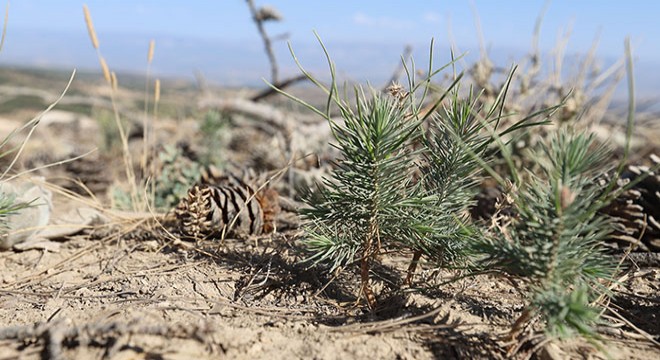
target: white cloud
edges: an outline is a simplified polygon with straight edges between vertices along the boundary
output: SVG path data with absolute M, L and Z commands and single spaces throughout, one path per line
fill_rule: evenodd
M 432 23 L 436 23 L 440 22 L 440 16 L 438 13 L 434 12 L 427 12 L 423 14 L 422 19 L 426 22 Z
M 379 28 L 398 30 L 409 29 L 413 27 L 413 23 L 410 21 L 385 16 L 377 17 L 373 17 L 360 12 L 353 15 L 353 21 L 356 25 Z
M 353 17 L 353 21 L 355 24 L 362 25 L 373 25 L 373 19 L 362 13 L 356 13 Z

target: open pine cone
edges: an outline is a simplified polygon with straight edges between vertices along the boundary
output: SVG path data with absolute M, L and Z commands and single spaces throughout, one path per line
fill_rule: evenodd
M 628 189 L 624 191 L 608 206 L 600 211 L 618 219 L 613 239 L 618 240 L 619 245 L 626 246 L 631 243 L 639 245 L 638 250 L 660 252 L 660 173 L 651 171 L 648 166 L 634 166 L 630 165 L 617 182 L 617 187 L 621 189 L 632 182 L 636 182 Z M 651 154 L 651 160 L 655 165 L 660 164 L 660 158 Z
M 178 231 L 186 236 L 198 239 L 212 237 L 257 235 L 272 231 L 274 227 L 275 218 L 279 212 L 278 195 L 275 191 L 267 187 L 257 190 L 241 179 L 232 175 L 223 175 L 216 169 L 211 167 L 203 170 L 200 183 L 192 187 L 188 192 L 187 196 L 181 200 L 175 210 L 175 215 L 177 219 Z

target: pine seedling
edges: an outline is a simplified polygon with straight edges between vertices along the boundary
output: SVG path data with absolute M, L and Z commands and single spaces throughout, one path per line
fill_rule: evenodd
M 27 207 L 32 206 L 32 202 L 17 202 L 15 194 L 7 193 L 0 191 L 0 237 L 5 236 L 7 231 L 9 230 L 8 219 L 9 216 L 16 214 Z
M 0 169 L 0 188 L 3 187 L 5 180 L 5 175 L 11 170 L 13 165 L 22 151 L 23 147 L 28 140 L 32 132 L 39 122 L 37 117 L 20 128 L 13 130 L 0 141 L 0 159 L 5 157 L 14 153 L 14 158 L 5 169 Z M 29 207 L 34 206 L 34 200 L 27 202 L 17 201 L 15 193 L 0 190 L 0 239 L 6 238 L 10 230 L 9 217 L 16 214 Z M 30 128 L 27 136 L 23 141 L 23 145 L 7 149 L 12 138 L 21 131 Z M 1 246 L 3 241 L 0 241 Z
M 607 147 L 595 143 L 593 135 L 578 134 L 562 129 L 541 150 L 532 152 L 532 157 L 539 162 L 541 173 L 528 172 L 526 183 L 515 184 L 518 190 L 509 194 L 513 200 L 513 216 L 501 219 L 498 225 L 494 227 L 492 236 L 477 239 L 476 249 L 486 255 L 483 265 L 488 270 L 498 270 L 525 279 L 529 286 L 529 303 L 513 327 L 511 335 L 516 336 L 532 319 L 539 317 L 543 320 L 547 334 L 554 337 L 565 337 L 579 334 L 593 340 L 596 335 L 592 327 L 601 310 L 595 300 L 599 297 L 608 295 L 604 285 L 612 280 L 615 272 L 615 264 L 606 254 L 603 242 L 611 231 L 610 220 L 598 212 L 607 197 L 596 179 L 606 171 L 603 165 L 608 155 Z
M 442 105 L 431 119 L 423 140 L 422 161 L 422 181 L 425 193 L 433 196 L 433 205 L 425 209 L 426 215 L 432 219 L 433 231 L 420 243 L 415 251 L 406 282 L 410 283 L 417 263 L 423 254 L 438 265 L 446 267 L 458 266 L 463 267 L 470 265 L 469 239 L 481 236 L 480 230 L 471 223 L 469 217 L 469 209 L 473 204 L 478 188 L 482 166 L 491 163 L 495 157 L 498 149 L 492 145 L 506 137 L 510 141 L 515 139 L 521 129 L 548 123 L 547 118 L 559 107 L 554 107 L 538 111 L 515 122 L 509 122 L 505 128 L 499 129 L 502 123 L 506 93 L 516 68 L 513 67 L 505 83 L 489 107 L 485 108 L 480 98 L 483 93 L 474 94 L 472 87 L 462 94 L 459 85 L 452 87 Z M 456 77 L 455 84 L 461 79 L 460 75 Z
M 422 85 L 430 83 L 430 78 L 442 69 L 431 72 L 429 77 L 419 85 L 410 77 L 408 93 L 400 88 L 389 95 L 370 89 L 366 91 L 359 87 L 355 89 L 355 109 L 347 99 L 339 98 L 335 78 L 334 66 L 324 46 L 333 79 L 329 88 L 305 71 L 294 56 L 302 72 L 315 84 L 328 95 L 326 109 L 320 110 L 300 99 L 278 90 L 282 94 L 300 103 L 328 120 L 335 141 L 334 145 L 341 153 L 333 173 L 320 184 L 318 190 L 307 195 L 306 200 L 309 207 L 301 212 L 306 222 L 306 246 L 312 254 L 308 260 L 312 262 L 329 264 L 332 271 L 359 263 L 361 283 L 360 298 L 365 298 L 371 310 L 376 306 L 376 297 L 370 286 L 370 273 L 374 262 L 385 252 L 416 249 L 423 238 L 433 229 L 429 224 L 431 220 L 424 214 L 424 209 L 433 204 L 433 196 L 425 196 L 421 183 L 415 181 L 416 161 L 420 154 L 420 150 L 415 150 L 413 144 L 419 143 L 422 132 L 421 123 L 425 120 L 425 116 L 420 115 L 423 101 L 416 101 L 414 94 Z M 342 118 L 338 121 L 330 115 L 331 108 L 337 108 Z
M 0 250 L 5 250 L 13 246 L 15 241 L 9 238 L 12 230 L 18 230 L 16 229 L 12 229 L 10 218 L 12 216 L 20 213 L 25 209 L 29 207 L 35 206 L 34 200 L 26 202 L 16 200 L 16 193 L 10 192 L 5 192 L 4 189 L 0 191 Z M 4 184 L 0 180 L 0 187 L 4 188 Z
M 423 140 L 421 179 L 425 193 L 433 195 L 434 206 L 426 208 L 427 216 L 432 217 L 434 230 L 418 245 L 408 272 L 407 283 L 411 282 L 417 263 L 423 254 L 441 266 L 449 266 L 466 262 L 468 258 L 466 251 L 467 238 L 477 235 L 468 218 L 468 210 L 477 191 L 479 164 L 474 157 L 485 158 L 485 152 L 492 139 L 483 128 L 487 123 L 479 120 L 477 104 L 470 91 L 466 98 L 460 98 L 458 88 L 450 94 L 446 105 L 431 118 L 428 129 Z
M 483 109 L 476 109 L 477 101 L 470 94 L 466 100 L 460 98 L 458 87 L 461 77 L 457 76 L 441 98 L 422 110 L 432 76 L 453 63 L 434 71 L 431 57 L 427 79 L 415 84 L 414 71 L 403 64 L 408 75 L 408 92 L 400 87 L 390 87 L 391 97 L 372 90 L 368 98 L 362 89 L 356 89 L 357 111 L 353 110 L 348 101 L 339 98 L 334 80 L 334 66 L 329 59 L 333 81 L 328 89 L 302 69 L 308 78 L 328 94 L 326 112 L 321 111 L 288 94 L 283 93 L 328 119 L 338 148 L 342 154 L 331 177 L 326 179 L 317 192 L 307 197 L 308 208 L 302 214 L 307 221 L 307 247 L 312 252 L 311 261 L 329 263 L 332 270 L 346 267 L 356 262 L 360 263 L 361 293 L 373 310 L 376 300 L 369 284 L 371 265 L 384 252 L 414 252 L 407 279 L 408 284 L 422 253 L 445 267 L 465 258 L 466 238 L 479 235 L 468 224 L 466 216 L 476 185 L 474 178 L 484 153 L 494 139 L 487 130 L 497 130 L 502 111 L 507 85 L 491 107 L 483 111 L 485 119 L 479 115 Z M 538 112 L 510 126 L 500 136 L 533 124 L 530 120 L 544 112 Z M 430 130 L 426 134 L 421 125 L 433 116 L 446 99 L 449 104 L 442 115 L 429 122 Z M 344 122 L 338 122 L 330 117 L 331 104 L 338 108 Z M 422 92 L 422 99 L 418 101 L 415 96 Z
M 331 123 L 337 146 L 343 157 L 337 161 L 337 167 L 331 178 L 326 180 L 316 196 L 309 200 L 310 209 L 306 209 L 303 214 L 310 224 L 307 228 L 310 238 L 307 244 L 310 251 L 314 253 L 312 260 L 332 262 L 332 268 L 344 267 L 359 258 L 362 293 L 371 308 L 375 306 L 376 300 L 369 284 L 369 275 L 372 264 L 383 251 L 404 247 L 409 248 L 413 246 L 413 239 L 421 238 L 428 229 L 424 225 L 420 209 L 429 204 L 429 199 L 421 197 L 421 189 L 412 182 L 412 178 L 415 152 L 410 149 L 411 144 L 419 134 L 419 121 L 406 118 L 406 108 L 397 100 L 372 92 L 372 99 L 367 99 L 363 91 L 359 89 L 357 112 L 341 110 L 344 124 Z

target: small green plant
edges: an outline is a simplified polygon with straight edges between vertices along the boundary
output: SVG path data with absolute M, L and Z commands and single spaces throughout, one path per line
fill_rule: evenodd
M 448 266 L 467 261 L 467 237 L 481 235 L 468 223 L 467 214 L 476 187 L 479 162 L 494 139 L 485 129 L 498 130 L 505 90 L 500 94 L 492 108 L 486 110 L 487 119 L 480 118 L 473 95 L 460 99 L 458 86 L 461 76 L 457 76 L 443 96 L 428 105 L 425 101 L 431 78 L 449 65 L 433 72 L 431 60 L 427 77 L 419 83 L 410 75 L 407 92 L 400 86 L 390 87 L 390 96 L 373 90 L 367 93 L 361 88 L 355 88 L 355 109 L 348 100 L 339 98 L 334 78 L 334 65 L 328 56 L 333 81 L 329 89 L 300 68 L 318 86 L 328 94 L 327 108 L 322 111 L 288 94 L 283 93 L 327 118 L 341 156 L 336 162 L 336 168 L 329 178 L 305 199 L 309 207 L 301 212 L 307 222 L 307 246 L 312 254 L 309 261 L 329 263 L 332 271 L 359 262 L 362 295 L 372 310 L 377 302 L 369 282 L 373 263 L 386 253 L 414 253 L 406 282 L 410 282 L 417 263 L 422 255 L 441 265 Z M 502 136 L 533 124 L 529 121 L 542 111 L 511 125 L 498 135 Z M 330 112 L 333 105 L 338 109 L 343 121 L 332 120 Z M 409 74 L 414 74 L 414 69 L 405 68 Z M 422 93 L 421 99 L 417 100 L 416 93 Z M 435 115 L 438 108 L 442 115 Z
M 612 180 L 603 187 L 602 176 L 612 170 L 607 164 L 611 154 L 610 147 L 596 141 L 595 136 L 578 129 L 560 128 L 537 148 L 529 149 L 527 157 L 533 160 L 539 170 L 526 170 L 522 177 L 513 165 L 512 154 L 502 147 L 504 159 L 508 162 L 514 182 L 508 186 L 508 215 L 497 214 L 489 235 L 474 239 L 474 250 L 484 255 L 480 263 L 483 270 L 501 272 L 523 279 L 527 286 L 527 306 L 511 328 L 510 340 L 517 338 L 526 326 L 538 319 L 542 320 L 547 338 L 565 338 L 580 335 L 600 348 L 599 337 L 594 328 L 599 322 L 610 294 L 609 287 L 614 281 L 618 266 L 614 259 L 606 253 L 605 241 L 611 234 L 615 220 L 599 212 L 627 188 L 615 190 L 616 179 L 620 176 L 628 157 L 635 113 L 632 56 L 629 43 L 626 40 L 626 52 L 629 98 L 626 140 L 623 156 Z M 510 349 L 510 353 L 519 347 L 515 346 Z
M 303 215 L 310 221 L 308 248 L 315 254 L 311 257 L 318 261 L 330 261 L 333 268 L 344 267 L 359 258 L 363 294 L 372 308 L 377 301 L 369 285 L 369 274 L 372 263 L 383 251 L 414 246 L 413 239 L 419 239 L 430 229 L 421 217 L 420 208 L 431 205 L 430 198 L 423 197 L 422 189 L 412 182 L 414 151 L 409 150 L 412 142 L 419 134 L 419 120 L 405 118 L 406 111 L 409 107 L 377 93 L 372 93 L 372 99 L 367 99 L 363 91 L 359 90 L 357 113 L 342 105 L 341 109 L 344 124 L 331 123 L 337 144 L 343 155 L 337 162 L 337 168 L 316 195 L 307 201 L 311 208 L 304 211 Z
M 365 297 L 370 308 L 375 308 L 376 298 L 370 284 L 370 274 L 373 263 L 385 252 L 412 248 L 421 243 L 427 232 L 433 229 L 424 215 L 422 209 L 433 204 L 433 196 L 425 196 L 421 182 L 414 181 L 415 161 L 422 154 L 412 146 L 419 142 L 422 132 L 421 125 L 425 118 L 421 113 L 422 103 L 415 100 L 415 93 L 420 87 L 411 80 L 409 92 L 403 92 L 401 88 L 391 92 L 393 97 L 373 90 L 367 91 L 359 87 L 355 89 L 355 110 L 349 100 L 340 98 L 334 78 L 335 74 L 334 65 L 325 51 L 333 79 L 329 88 L 310 75 L 298 64 L 301 70 L 311 81 L 329 95 L 325 111 L 320 110 L 300 99 L 286 93 L 282 93 L 327 119 L 342 157 L 336 161 L 336 169 L 318 190 L 308 193 L 306 201 L 311 208 L 303 210 L 303 216 L 306 220 L 307 246 L 312 254 L 309 260 L 318 263 L 329 263 L 332 271 L 359 262 L 361 283 L 360 298 Z M 334 105 L 339 111 L 344 121 L 333 121 L 330 113 Z
M 7 221 L 9 216 L 13 215 L 26 208 L 32 205 L 31 203 L 17 202 L 15 194 L 10 194 L 0 191 L 0 237 L 4 237 L 9 229 Z
M 167 211 L 176 205 L 185 196 L 192 185 L 199 181 L 201 170 L 201 165 L 197 162 L 187 158 L 179 147 L 165 146 L 157 155 L 157 159 L 153 160 L 156 168 L 156 175 L 152 183 L 149 184 L 149 189 L 154 192 L 149 196 L 153 202 L 154 209 Z M 124 210 L 131 210 L 134 206 L 129 191 L 120 185 L 115 185 L 111 190 L 112 207 Z
M 216 111 L 210 111 L 205 114 L 200 126 L 200 132 L 202 136 L 200 143 L 200 150 L 193 159 L 185 155 L 182 147 L 165 146 L 157 155 L 157 159 L 153 159 L 154 165 L 152 171 L 155 177 L 151 185 L 153 193 L 152 200 L 156 209 L 163 210 L 171 209 L 186 195 L 191 186 L 199 181 L 202 168 L 208 166 L 222 168 L 225 164 L 224 152 L 220 150 L 225 147 L 228 138 L 229 122 L 225 115 Z M 124 194 L 123 198 L 128 199 Z M 115 202 L 119 204 L 120 200 Z
M 202 152 L 199 155 L 199 162 L 203 165 L 212 165 L 221 168 L 225 165 L 226 160 L 223 155 L 225 153 L 222 151 L 226 146 L 229 140 L 229 133 L 230 129 L 228 116 L 220 112 L 211 110 L 205 114 L 200 127 L 200 133 L 202 134 L 201 145 Z
M 541 173 L 528 172 L 526 182 L 515 184 L 509 194 L 512 200 L 513 216 L 502 217 L 490 236 L 478 238 L 476 249 L 487 256 L 482 263 L 484 269 L 501 271 L 524 279 L 530 287 L 528 305 L 512 329 L 512 335 L 516 335 L 529 321 L 538 316 L 544 321 L 547 333 L 552 336 L 565 337 L 579 334 L 591 339 L 596 336 L 592 327 L 602 309 L 595 301 L 598 297 L 607 295 L 606 284 L 612 281 L 616 266 L 612 258 L 606 255 L 604 242 L 611 230 L 610 219 L 598 213 L 604 202 L 603 190 L 596 179 L 607 170 L 602 167 L 608 155 L 608 149 L 603 145 L 596 145 L 592 135 L 578 134 L 565 130 L 554 135 L 549 143 L 530 155 L 540 164 Z
M 158 154 L 160 166 L 160 171 L 154 183 L 155 188 L 154 203 L 157 209 L 170 209 L 175 206 L 179 202 L 181 198 L 185 197 L 190 187 L 198 181 L 200 176 L 200 165 L 196 162 L 186 158 L 182 154 L 181 149 L 169 146 Z
M 410 282 L 417 262 L 423 254 L 441 266 L 469 266 L 470 260 L 469 238 L 481 237 L 480 231 L 469 219 L 469 209 L 478 190 L 482 165 L 492 163 L 498 150 L 492 146 L 497 139 L 508 137 L 510 142 L 515 140 L 514 135 L 520 136 L 529 127 L 546 124 L 548 118 L 558 107 L 544 109 L 521 119 L 501 129 L 507 88 L 506 84 L 512 80 L 515 70 L 515 66 L 509 75 L 505 84 L 487 108 L 480 99 L 481 93 L 475 94 L 472 88 L 461 94 L 459 82 L 462 76 L 457 76 L 445 100 L 428 122 L 428 129 L 425 133 L 422 150 L 423 160 L 420 167 L 425 194 L 433 199 L 433 205 L 424 209 L 425 216 L 433 219 L 433 229 L 417 248 L 406 281 Z

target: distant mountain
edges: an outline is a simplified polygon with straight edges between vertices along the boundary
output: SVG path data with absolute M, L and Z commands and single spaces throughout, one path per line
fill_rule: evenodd
M 156 41 L 156 53 L 152 68 L 154 75 L 191 78 L 197 70 L 209 81 L 223 86 L 239 86 L 262 85 L 261 77 L 269 77 L 269 65 L 260 42 L 250 42 L 192 38 L 161 35 L 154 37 Z M 86 33 L 46 32 L 32 30 L 10 29 L 5 46 L 0 56 L 0 65 L 16 65 L 49 68 L 77 68 L 83 70 L 99 69 L 98 61 Z M 382 43 L 336 42 L 328 41 L 326 45 L 337 67 L 339 76 L 345 79 L 361 82 L 369 81 L 378 87 L 388 79 L 399 62 L 405 44 Z M 148 36 L 115 33 L 102 35 L 101 50 L 111 68 L 116 71 L 145 74 Z M 641 60 L 636 63 L 636 88 L 640 97 L 660 97 L 660 73 L 656 70 L 660 64 Z M 292 44 L 298 58 L 308 70 L 323 78 L 327 78 L 328 72 L 326 61 L 319 45 L 311 42 Z M 505 68 L 525 55 L 524 49 L 493 48 L 488 52 L 495 65 Z M 285 43 L 277 42 L 276 51 L 283 77 L 299 73 Z M 423 69 L 427 67 L 428 43 L 412 44 L 417 67 Z M 449 50 L 447 44 L 436 44 L 435 64 L 440 65 L 449 61 Z M 478 51 L 471 49 L 462 50 L 470 50 L 466 58 L 467 64 L 479 58 Z M 567 72 L 574 70 L 576 63 L 569 56 L 564 65 Z M 604 68 L 616 59 L 600 59 Z M 618 92 L 619 96 L 626 94 L 623 89 Z

